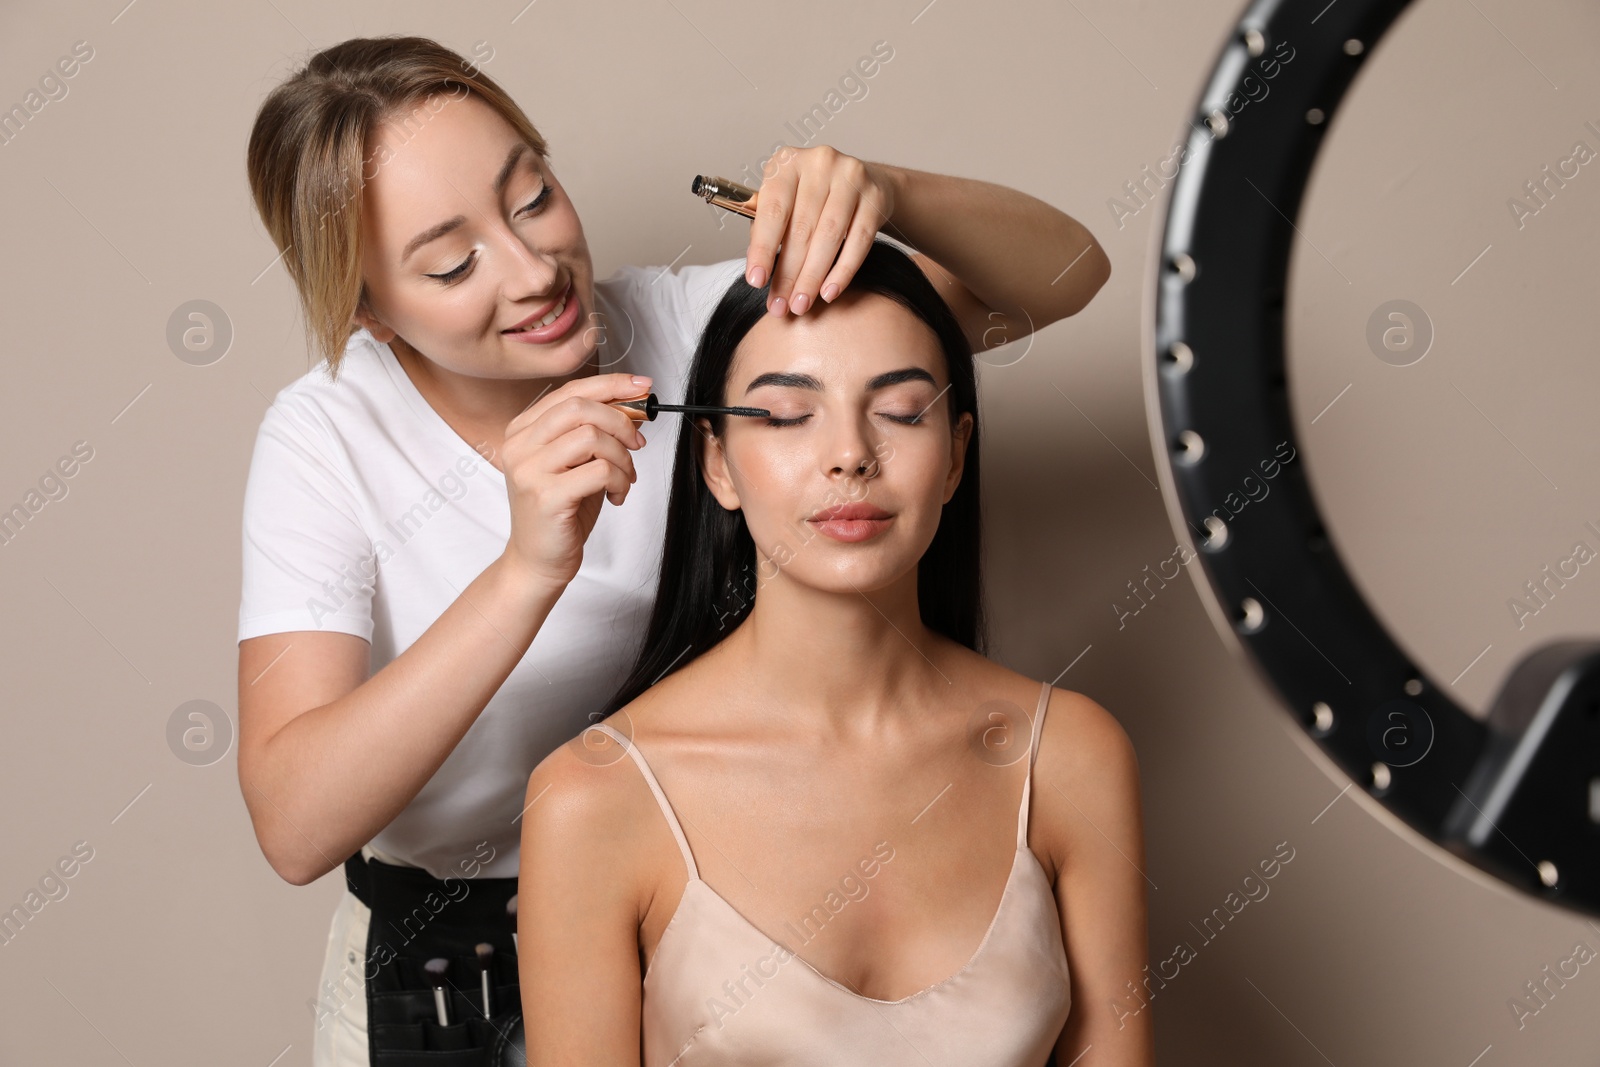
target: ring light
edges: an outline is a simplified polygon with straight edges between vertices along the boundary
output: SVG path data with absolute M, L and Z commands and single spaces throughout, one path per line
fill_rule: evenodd
M 1577 910 L 1600 914 L 1600 640 L 1548 643 L 1523 658 L 1504 683 L 1486 720 L 1466 712 L 1401 649 L 1360 594 L 1329 538 L 1306 479 L 1285 384 L 1285 297 L 1294 223 L 1329 120 L 1367 57 L 1410 0 L 1269 0 L 1251 4 L 1220 54 L 1193 117 L 1150 268 L 1154 315 L 1145 322 L 1146 397 L 1164 496 L 1177 533 L 1197 553 L 1205 579 L 1197 582 L 1215 625 L 1274 688 L 1291 716 L 1330 760 L 1398 818 L 1445 850 L 1520 890 Z M 1238 494 L 1239 471 L 1273 470 L 1276 464 L 1277 490 L 1251 503 L 1248 521 L 1229 523 L 1224 501 Z M 1278 48 L 1293 59 L 1293 75 L 1272 85 L 1273 106 L 1239 111 Z

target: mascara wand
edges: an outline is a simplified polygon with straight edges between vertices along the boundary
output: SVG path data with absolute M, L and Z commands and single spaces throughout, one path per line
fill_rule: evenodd
M 653 392 L 636 397 L 610 401 L 612 405 L 620 408 L 633 422 L 654 421 L 659 412 L 675 412 L 697 414 L 723 414 L 766 418 L 771 416 L 770 410 L 761 408 L 702 405 L 681 405 L 660 403 Z

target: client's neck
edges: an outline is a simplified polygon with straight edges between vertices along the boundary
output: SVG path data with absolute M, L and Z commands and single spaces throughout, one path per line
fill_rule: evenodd
M 762 585 L 748 616 L 719 648 L 739 676 L 751 679 L 794 715 L 817 715 L 819 728 L 842 733 L 873 729 L 881 718 L 903 715 L 909 697 L 950 684 L 941 667 L 948 643 L 921 622 L 917 597 L 917 573 L 913 570 L 897 583 L 869 592 L 826 592 L 779 577 Z

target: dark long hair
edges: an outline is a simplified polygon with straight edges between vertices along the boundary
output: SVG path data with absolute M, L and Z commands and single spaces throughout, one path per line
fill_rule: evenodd
M 746 617 L 754 604 L 758 558 L 742 512 L 725 510 L 706 486 L 700 464 L 699 429 L 684 415 L 677 443 L 658 588 L 647 631 L 633 669 L 606 707 L 608 715 L 627 704 L 668 673 L 681 668 L 722 641 Z M 972 350 L 958 320 L 919 267 L 896 247 L 877 239 L 849 283 L 848 292 L 881 294 L 907 308 L 934 333 L 945 359 L 952 427 L 962 413 L 972 413 L 973 423 L 959 485 L 943 508 L 936 534 L 918 564 L 919 613 L 925 626 L 981 653 L 986 642 L 982 597 L 978 410 Z M 736 347 L 767 312 L 768 287 L 752 288 L 741 276 L 730 285 L 707 322 L 688 373 L 686 404 L 721 405 Z M 726 416 L 706 416 L 720 438 Z

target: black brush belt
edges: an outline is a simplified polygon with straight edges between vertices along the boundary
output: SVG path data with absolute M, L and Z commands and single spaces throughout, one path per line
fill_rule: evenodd
M 513 921 L 505 906 L 517 891 L 517 878 L 435 878 L 425 870 L 364 858 L 359 852 L 344 863 L 347 886 L 371 911 L 364 964 L 370 1067 L 526 1067 Z M 445 992 L 449 1024 L 439 1024 L 433 986 L 423 965 L 440 957 L 450 964 Z M 476 945 L 491 944 L 495 950 L 489 967 L 490 1005 L 486 1015 Z

